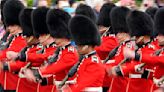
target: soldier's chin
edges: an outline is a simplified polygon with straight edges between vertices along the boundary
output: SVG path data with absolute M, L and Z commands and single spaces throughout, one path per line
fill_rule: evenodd
M 144 42 L 138 42 L 137 45 L 139 48 L 143 46 L 141 45 L 144 45 Z
M 40 41 L 40 44 L 45 45 L 43 46 L 48 45 L 44 43 L 46 42 L 42 41 L 44 42 Z
M 164 41 L 158 41 L 158 42 L 160 46 L 164 46 Z

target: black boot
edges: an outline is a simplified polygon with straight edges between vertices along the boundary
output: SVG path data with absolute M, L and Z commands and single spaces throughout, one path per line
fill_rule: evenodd
M 0 84 L 0 92 L 4 92 L 3 88 Z

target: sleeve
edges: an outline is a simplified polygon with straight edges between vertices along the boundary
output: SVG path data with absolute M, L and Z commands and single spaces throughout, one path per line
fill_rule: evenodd
M 16 39 L 12 41 L 9 47 L 8 49 L 7 47 L 7 49 L 0 52 L 0 59 L 6 58 L 6 53 L 7 51 L 11 51 L 18 52 L 22 50 L 22 48 L 23 48 L 27 45 L 25 39 L 21 37 L 16 37 L 18 38 L 14 38 Z
M 34 63 L 43 63 L 46 59 L 47 61 L 47 59 L 49 55 L 47 54 L 41 54 L 33 53 L 29 53 L 27 54 L 26 55 L 26 61 L 28 61 Z
M 96 51 L 101 52 L 102 50 L 102 52 L 106 51 L 104 52 L 109 52 L 117 46 L 118 46 L 118 44 L 114 39 L 108 38 L 109 39 L 104 40 L 106 39 L 102 40 L 105 41 L 101 44 L 103 45 L 99 45 L 101 46 L 95 48 Z
M 7 50 L 7 51 L 11 51 L 18 52 L 22 50 L 22 48 L 24 48 L 27 44 L 24 38 L 22 37 L 16 37 L 18 38 L 14 38 L 16 39 L 12 41 L 8 49 Z
M 36 77 L 36 81 L 41 83 L 40 83 L 42 86 L 45 86 L 45 85 L 53 85 L 53 79 L 54 79 L 54 76 L 53 75 L 50 75 L 46 77 L 43 77 L 41 76 L 41 73 L 39 69 L 32 69 L 33 75 Z M 40 81 L 41 81 L 41 82 Z
M 26 54 L 27 56 L 26 57 L 26 61 L 28 61 L 34 63 L 38 63 L 42 64 L 44 61 L 48 59 L 48 57 L 54 53 L 54 49 L 52 49 L 43 54 L 31 53 Z
M 2 60 L 6 58 L 6 51 L 8 50 L 3 50 L 1 51 L 0 52 L 0 60 Z
M 64 55 L 61 57 L 60 58 L 57 62 L 53 63 L 48 66 L 43 70 L 41 70 L 41 74 L 44 75 L 50 74 L 54 74 L 67 69 L 71 68 L 78 60 L 78 56 L 73 52 L 68 52 L 68 53 Z
M 124 65 L 120 66 L 120 69 L 121 73 L 124 77 L 128 77 L 130 73 L 140 73 L 138 72 L 137 72 L 135 67 L 140 64 L 142 63 L 136 62 L 131 62 L 129 63 L 128 63 Z
M 141 54 L 140 57 L 141 59 L 140 60 L 141 62 L 149 64 L 154 65 L 164 64 L 164 56 L 163 55 L 159 56 L 153 56 L 149 54 Z
M 49 85 L 53 85 L 54 78 L 52 77 L 54 76 L 50 76 L 46 78 L 42 78 L 41 86 L 42 84 L 42 86 Z
M 15 72 L 19 71 L 22 67 L 23 67 L 28 63 L 17 61 L 13 62 L 5 62 L 3 68 L 4 66 L 3 70 L 4 68 L 4 71 Z
M 103 78 L 104 78 L 105 71 L 104 68 L 99 66 L 99 64 L 95 63 L 89 63 L 86 67 L 85 71 L 84 71 L 83 75 L 81 75 L 80 79 L 75 86 L 71 87 L 72 91 L 73 92 L 81 92 L 81 90 L 82 90 L 86 87 L 90 86 L 92 84 L 97 81 L 98 82 L 97 80 Z

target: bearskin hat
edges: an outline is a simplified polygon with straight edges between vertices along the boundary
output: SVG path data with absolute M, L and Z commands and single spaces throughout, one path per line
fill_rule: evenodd
M 4 3 L 3 12 L 4 22 L 6 26 L 15 25 L 20 25 L 19 20 L 19 14 L 22 9 L 24 9 L 24 5 L 20 2 L 22 1 L 16 0 L 9 0 L 7 1 L 6 1 L 5 5 Z
M 34 32 L 34 35 L 38 35 L 39 36 L 43 34 L 49 34 L 48 28 L 46 24 L 46 16 L 49 9 L 50 8 L 44 7 L 38 7 L 37 9 L 33 10 L 31 16 L 32 20 L 32 24 Z
M 127 23 L 130 31 L 130 35 L 133 36 L 138 36 L 136 37 L 141 36 L 146 36 L 144 35 L 152 36 L 153 28 L 153 21 L 152 19 L 149 15 L 145 13 L 140 11 L 135 10 L 131 12 L 127 17 Z
M 155 12 L 159 9 L 156 7 L 149 7 L 145 12 L 149 15 L 150 15 L 153 20 L 154 20 L 154 15 L 157 13 Z
M 158 32 L 156 33 L 164 35 L 164 17 L 163 19 L 164 15 L 164 7 L 160 8 L 159 9 L 155 15 L 154 19 L 155 17 L 154 24 L 154 28 L 155 32 Z
M 48 11 L 47 16 L 47 20 L 46 20 L 48 28 L 50 32 L 50 35 L 55 38 L 66 38 L 70 39 L 70 34 L 68 30 L 68 23 L 71 17 L 68 13 L 62 10 L 58 9 L 52 9 Z
M 0 6 L 1 10 L 1 19 L 4 24 L 4 19 L 3 10 L 4 4 L 5 4 L 7 0 L 1 0 Z
M 100 14 L 99 15 L 97 24 L 100 25 L 105 26 L 103 27 L 107 27 L 111 26 L 110 17 L 110 13 L 113 7 L 114 7 L 116 6 L 112 3 L 105 3 L 100 10 Z
M 75 41 L 76 45 L 90 45 L 94 46 L 96 45 L 100 45 L 101 40 L 100 39 L 100 35 L 97 28 L 95 23 L 89 18 L 83 15 L 77 15 L 71 19 L 69 24 L 70 32 L 72 36 L 74 41 Z
M 130 33 L 129 32 L 128 27 L 126 23 L 126 17 L 128 14 L 130 10 L 128 8 L 124 7 L 114 7 L 111 12 L 110 15 L 111 22 L 112 28 L 114 33 L 116 34 L 120 32 Z
M 84 4 L 81 4 L 76 8 L 75 13 L 77 15 L 83 15 L 88 17 L 94 22 L 96 22 L 96 17 L 95 13 L 91 7 Z
M 31 13 L 33 9 L 26 8 L 24 9 L 20 12 L 19 17 L 20 24 L 23 30 L 23 35 L 29 37 L 29 36 L 33 36 L 33 30 L 31 22 Z

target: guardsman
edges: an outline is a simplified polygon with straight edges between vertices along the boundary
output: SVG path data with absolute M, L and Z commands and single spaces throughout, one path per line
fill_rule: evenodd
M 34 36 L 31 22 L 31 15 L 32 9 L 26 9 L 26 8 L 22 10 L 19 15 L 19 19 L 21 27 L 23 31 L 24 32 L 22 32 L 28 45 L 24 48 L 20 51 L 22 52 L 17 53 L 19 52 L 14 52 L 12 51 L 8 52 L 9 57 L 8 55 L 8 57 L 13 61 L 2 63 L 1 64 L 1 70 L 8 72 L 10 72 L 10 75 L 7 76 L 11 77 L 11 79 L 7 79 L 11 86 L 14 86 L 15 84 L 19 85 L 20 81 L 21 80 L 17 78 L 19 78 L 17 74 L 22 67 L 23 67 L 28 63 L 24 62 L 22 62 L 18 59 L 20 58 L 17 58 L 19 53 L 28 52 L 26 53 L 32 52 L 36 53 L 37 50 L 42 49 L 38 47 L 38 42 L 39 44 L 37 37 L 38 36 Z M 14 80 L 19 80 L 17 81 L 12 81 Z M 16 73 L 16 74 L 13 74 L 13 72 Z
M 150 53 L 135 53 L 134 51 L 127 49 L 127 53 L 124 54 L 125 57 L 131 58 L 142 63 L 145 63 L 151 66 L 156 66 L 156 68 L 155 68 L 153 77 L 156 79 L 160 79 L 164 74 L 163 70 L 164 72 L 163 64 L 164 66 L 163 59 L 164 59 L 163 56 L 163 44 L 164 46 L 163 40 L 164 36 L 163 38 L 164 32 L 163 25 L 164 25 L 162 16 L 164 15 L 164 8 L 160 8 L 157 12 L 155 16 L 154 26 L 154 30 L 158 33 L 157 40 L 158 38 L 158 43 L 161 47 L 162 48 L 156 51 L 159 51 L 159 55 L 157 56 L 153 55 Z M 157 83 L 153 80 L 155 83 L 153 84 L 157 84 L 157 87 L 160 87 L 160 84 L 159 86 L 157 81 Z M 156 90 L 156 87 L 154 87 L 154 90 Z M 163 89 L 158 89 L 161 90 Z
M 97 28 L 95 23 L 92 20 L 85 16 L 81 15 L 77 15 L 71 19 L 69 26 L 70 30 L 70 32 L 72 35 L 72 37 L 75 42 L 77 46 L 79 55 L 83 58 L 78 62 L 78 67 L 76 68 L 77 70 L 76 83 L 72 85 L 70 85 L 70 89 L 66 89 L 66 92 L 68 91 L 73 92 L 79 92 L 83 91 L 88 92 L 102 92 L 102 88 L 104 76 L 105 74 L 105 70 L 99 57 L 94 49 L 96 45 L 97 46 L 100 45 L 101 41 L 100 39 L 100 35 Z
M 22 34 L 22 30 L 20 26 L 19 18 L 19 14 L 20 12 L 24 7 L 24 5 L 18 0 L 8 0 L 4 5 L 3 9 L 4 21 L 6 27 L 6 31 L 7 30 L 9 31 L 11 35 L 7 41 L 7 43 L 4 48 L 4 49 L 0 51 L 0 61 L 4 61 L 4 62 L 9 60 L 11 59 L 7 57 L 9 56 L 8 53 L 10 51 L 18 52 L 27 45 L 25 40 Z M 16 88 L 16 83 L 13 87 L 13 85 L 10 85 L 11 81 L 9 83 L 7 79 L 10 79 L 8 75 L 9 74 L 10 76 L 10 73 L 6 72 L 1 72 L 0 82 L 4 89 L 5 90 L 15 90 Z M 18 80 L 14 80 L 12 81 L 16 81 Z
M 19 14 L 20 12 L 24 7 L 22 3 L 20 1 L 14 0 L 12 1 L 10 0 L 6 2 L 3 9 L 4 18 L 4 22 L 6 26 L 6 30 L 7 30 L 13 35 L 9 38 L 8 43 L 4 49 L 4 50 L 1 51 L 0 57 L 1 61 L 6 58 L 6 54 L 7 56 L 6 52 L 8 51 L 12 51 L 19 52 L 22 48 L 26 46 L 25 41 L 23 38 L 22 34 L 22 30 L 20 26 L 19 19 Z M 18 44 L 17 42 L 22 42 Z
M 32 28 L 34 32 L 34 36 L 35 34 L 37 38 L 38 37 L 40 44 L 42 44 L 42 46 L 40 50 L 32 52 L 28 52 L 28 49 L 27 51 L 20 54 L 19 55 L 19 59 L 21 62 L 30 63 L 32 64 L 28 67 L 31 68 L 37 68 L 43 65 L 49 59 L 47 58 L 51 56 L 52 55 L 56 49 L 56 45 L 52 36 L 50 36 L 50 33 L 46 24 L 46 16 L 49 9 L 50 8 L 44 7 L 38 7 L 32 11 L 31 16 Z M 33 92 L 37 92 L 37 91 L 40 86 L 40 84 L 34 82 L 30 82 L 25 78 L 21 78 L 19 85 L 17 88 L 17 91 L 20 92 L 24 92 L 29 91 L 28 89 Z M 53 85 L 48 85 L 50 86 L 45 86 L 41 87 L 43 91 L 44 90 L 46 89 L 51 90 L 53 87 Z M 24 74 L 23 76 L 25 77 Z M 24 72 L 23 70 L 22 72 Z M 27 86 L 26 84 L 27 82 Z
M 71 67 L 78 61 L 78 54 L 75 47 L 71 45 L 71 38 L 70 34 L 68 30 L 68 23 L 71 17 L 68 13 L 62 10 L 58 9 L 52 9 L 48 11 L 47 16 L 47 25 L 49 29 L 50 35 L 56 40 L 54 40 L 57 46 L 57 50 L 55 51 L 54 55 L 51 56 L 51 61 L 50 58 L 47 62 L 47 66 L 43 69 L 41 68 L 37 71 L 39 72 L 35 72 L 34 75 L 30 75 L 32 76 L 36 75 L 35 76 L 37 80 L 42 80 L 42 84 L 43 83 L 47 83 L 49 81 L 45 81 L 41 79 L 45 79 L 44 78 L 48 79 L 49 78 L 45 76 L 50 76 L 54 75 L 54 81 L 51 81 L 52 84 L 54 82 L 55 87 L 59 85 L 66 75 Z M 45 90 L 39 89 L 38 92 L 46 92 L 46 90 L 48 91 L 49 92 L 49 90 L 46 89 Z M 68 83 L 73 83 L 74 81 L 75 80 L 71 79 L 66 82 Z M 56 91 L 56 88 L 54 88 L 53 91 Z M 28 73 L 30 74 L 29 72 L 25 72 L 28 74 Z M 29 77 L 26 78 L 30 78 L 30 76 Z M 29 71 L 28 69 L 27 71 Z
M 129 33 L 128 27 L 126 23 L 126 17 L 128 14 L 130 10 L 128 8 L 124 7 L 114 7 L 111 12 L 110 15 L 111 23 L 114 34 L 115 33 L 117 40 L 118 38 L 119 45 L 117 47 L 116 53 L 105 63 L 108 63 L 106 67 L 106 69 L 109 74 L 110 76 L 110 72 L 108 72 L 111 68 L 112 67 L 116 66 L 124 59 L 123 54 L 123 48 L 126 47 L 131 48 L 131 41 Z M 112 76 L 111 82 L 109 88 L 108 92 L 118 92 L 118 91 L 122 92 L 126 92 L 126 87 L 128 82 L 128 78 L 127 78 L 120 76 Z
M 118 42 L 114 33 L 113 33 L 110 20 L 111 20 L 110 17 L 110 13 L 113 7 L 114 7 L 116 6 L 112 3 L 105 3 L 100 10 L 100 14 L 99 15 L 97 24 L 99 29 L 99 31 L 101 35 L 101 41 L 102 41 L 100 46 L 96 47 L 95 49 L 100 58 L 102 62 L 108 57 L 109 52 L 115 48 L 117 45 L 118 47 Z M 106 87 L 102 89 L 104 90 L 103 91 L 103 92 L 107 92 L 107 91 L 109 88 L 111 82 L 111 78 L 109 77 L 107 73 L 106 74 L 104 80 L 104 82 L 103 87 Z
M 136 46 L 138 46 L 138 50 L 136 52 L 148 53 L 152 53 L 156 50 L 160 48 L 159 47 L 156 40 L 151 39 L 153 31 L 153 21 L 149 15 L 145 13 L 140 11 L 134 10 L 127 16 L 127 23 L 130 30 L 130 33 L 131 37 L 135 39 Z M 120 73 L 118 74 L 125 77 L 128 76 L 129 78 L 129 82 L 126 91 L 129 92 L 140 92 L 138 91 L 147 92 L 151 92 L 153 88 L 152 79 L 153 72 L 155 68 L 154 66 L 146 65 L 141 68 L 142 69 L 138 68 L 137 67 L 143 64 L 139 63 L 138 63 L 132 60 L 129 62 L 125 63 L 126 65 L 126 67 L 123 63 L 122 65 L 117 67 L 117 73 Z M 124 53 L 126 53 L 126 50 L 124 50 Z M 131 69 L 132 67 L 132 71 Z M 137 84 L 137 88 L 136 86 Z

